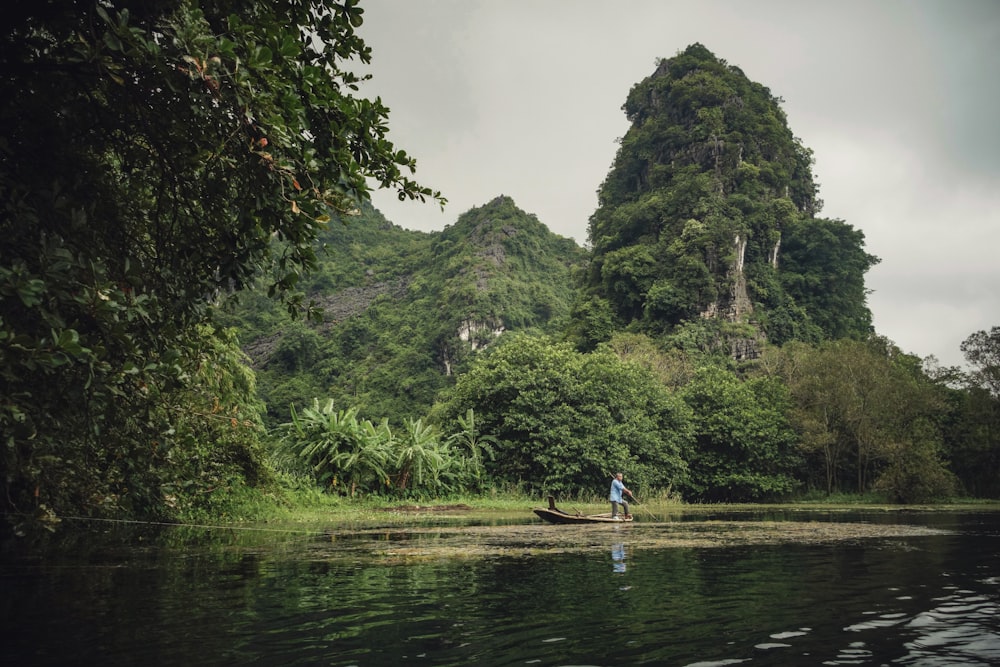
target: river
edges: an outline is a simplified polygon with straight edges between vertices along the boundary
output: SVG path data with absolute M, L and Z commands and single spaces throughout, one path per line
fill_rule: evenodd
M 41 543 L 17 540 L 0 545 L 0 607 L 4 665 L 266 665 L 668 665 L 707 667 L 736 665 L 1000 665 L 1000 513 L 914 511 L 830 513 L 780 511 L 638 517 L 633 525 L 549 526 L 528 513 L 496 520 L 429 517 L 406 524 L 333 525 L 316 530 L 291 527 L 231 528 L 100 525 L 61 533 Z

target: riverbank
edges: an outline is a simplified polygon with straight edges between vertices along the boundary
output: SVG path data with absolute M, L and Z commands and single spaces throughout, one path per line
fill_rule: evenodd
M 188 517 L 193 522 L 310 525 L 337 523 L 372 523 L 383 525 L 418 523 L 429 519 L 492 522 L 530 513 L 531 509 L 547 505 L 543 497 L 515 492 L 493 492 L 476 495 L 450 496 L 432 499 L 405 499 L 373 496 L 351 498 L 311 490 L 282 490 L 256 494 L 245 498 L 218 515 Z M 841 494 L 829 497 L 811 497 L 783 503 L 761 504 L 689 504 L 673 498 L 653 498 L 632 505 L 633 513 L 640 520 L 658 517 L 667 519 L 681 515 L 707 515 L 723 513 L 842 512 L 859 511 L 893 513 L 903 512 L 1000 511 L 1000 500 L 963 499 L 933 504 L 911 505 L 891 504 L 876 496 Z M 560 506 L 584 514 L 605 512 L 608 504 L 601 497 L 585 499 L 559 499 Z
M 221 496 L 218 502 L 197 512 L 188 512 L 159 522 L 127 517 L 65 517 L 21 518 L 19 533 L 88 531 L 108 524 L 156 525 L 298 531 L 313 532 L 331 526 L 401 526 L 427 524 L 470 523 L 489 524 L 514 522 L 531 515 L 532 508 L 546 506 L 545 498 L 517 492 L 490 492 L 482 494 L 416 499 L 371 496 L 354 498 L 321 492 L 315 488 L 276 487 L 268 489 L 246 489 L 240 493 Z M 683 517 L 694 519 L 716 515 L 766 515 L 781 517 L 807 512 L 847 513 L 860 511 L 874 513 L 1000 511 L 1000 500 L 961 499 L 934 504 L 912 505 L 889 504 L 874 495 L 839 495 L 830 497 L 809 497 L 790 502 L 767 504 L 689 504 L 671 497 L 651 498 L 631 506 L 638 521 L 676 521 Z M 596 497 L 581 499 L 559 499 L 560 507 L 583 514 L 599 513 L 607 510 L 606 500 Z

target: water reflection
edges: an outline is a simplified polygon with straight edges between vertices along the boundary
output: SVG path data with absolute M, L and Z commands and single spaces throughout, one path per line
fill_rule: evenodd
M 612 546 L 611 552 L 613 564 L 613 573 L 626 573 L 626 565 L 625 560 L 626 556 L 624 543 L 617 543 Z
M 180 533 L 92 535 L 88 541 L 28 556 L 0 551 L 0 637 L 6 663 L 22 666 L 71 664 L 132 665 L 377 665 L 414 664 L 459 665 L 577 664 L 758 665 L 815 664 L 1000 665 L 1000 517 L 978 517 L 974 525 L 938 514 L 927 520 L 957 527 L 953 534 L 838 540 L 822 543 L 669 548 L 643 540 L 641 523 L 624 530 L 543 526 L 519 533 L 517 549 L 469 550 L 494 538 L 494 531 L 472 531 L 468 541 L 448 531 L 403 532 L 391 528 L 346 534 L 252 536 L 238 533 L 183 537 Z M 456 544 L 432 559 L 419 544 Z M 628 620 L 627 630 L 608 632 L 608 614 Z M 708 524 L 698 529 L 708 536 L 723 537 L 722 525 Z M 610 550 L 613 577 L 606 577 Z

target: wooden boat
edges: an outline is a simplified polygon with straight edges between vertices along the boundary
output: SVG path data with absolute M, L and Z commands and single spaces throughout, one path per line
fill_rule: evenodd
M 556 507 L 554 497 L 549 496 L 548 499 L 549 508 L 537 508 L 533 510 L 535 514 L 544 520 L 556 524 L 575 524 L 598 523 L 623 523 L 632 521 L 631 515 L 627 518 L 621 515 L 613 519 L 610 513 L 587 515 L 582 514 L 578 512 L 574 513 L 566 512 Z

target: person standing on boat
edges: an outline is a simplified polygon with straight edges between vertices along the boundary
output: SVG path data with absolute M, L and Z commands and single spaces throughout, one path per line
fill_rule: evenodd
M 634 499 L 632 492 L 623 485 L 623 473 L 617 472 L 611 484 L 610 497 L 612 520 L 618 517 L 618 506 L 621 505 L 625 519 L 632 519 L 628 504 L 623 498 L 623 493 Z

